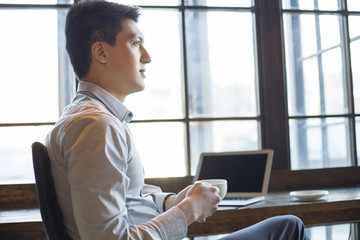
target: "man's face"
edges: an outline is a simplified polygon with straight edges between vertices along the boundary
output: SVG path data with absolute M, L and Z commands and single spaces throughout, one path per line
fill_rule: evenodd
M 108 46 L 109 51 L 107 51 L 108 57 L 107 68 L 110 74 L 110 79 L 108 79 L 110 88 L 106 89 L 112 94 L 120 99 L 124 99 L 129 94 L 143 90 L 145 86 L 144 81 L 145 77 L 145 65 L 151 62 L 150 56 L 143 45 L 143 36 L 138 27 L 135 21 L 128 19 L 122 22 L 123 30 L 118 34 L 115 46 Z

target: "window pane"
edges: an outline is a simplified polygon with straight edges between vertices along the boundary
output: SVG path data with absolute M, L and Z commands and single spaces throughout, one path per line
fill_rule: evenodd
M 36 141 L 44 143 L 45 138 L 47 134 L 52 128 L 54 126 L 28 126 L 26 127 L 4 127 L 0 128 L 0 176 L 0 184 L 29 183 L 33 183 L 35 182 L 34 178 L 32 161 L 31 144 Z
M 1 34 L 0 43 L 0 51 L 2 55 L 0 62 L 1 69 L 0 74 L 0 108 L 2 112 L 0 116 L 0 122 L 6 123 L 23 122 L 51 122 L 56 121 L 59 116 L 58 73 L 59 68 L 58 27 L 59 23 L 57 10 L 0 10 L 0 30 Z M 66 10 L 59 10 L 59 14 L 63 14 Z
M 282 5 L 284 9 L 291 9 L 310 10 L 339 10 L 339 7 L 338 0 L 282 0 Z
M 347 120 L 343 118 L 332 118 L 320 119 L 291 119 L 289 123 L 290 127 L 291 166 L 291 168 L 295 170 L 299 169 L 322 168 L 337 167 L 350 166 L 351 164 L 349 149 L 349 132 Z
M 185 144 L 184 135 L 185 132 L 183 123 L 134 123 L 129 125 L 133 135 L 135 145 L 140 155 L 144 168 L 145 176 L 146 178 L 159 177 L 163 177 L 186 176 Z
M 358 0 L 347 0 L 347 4 L 349 12 L 350 11 L 360 11 L 360 1 Z
M 191 117 L 222 117 L 245 116 L 256 116 L 258 113 L 256 91 L 256 86 L 254 38 L 253 31 L 253 17 L 251 13 L 238 12 L 186 11 L 186 33 L 188 80 L 189 112 Z M 241 22 L 235 29 L 230 23 Z
M 151 56 L 152 62 L 147 65 L 147 78 L 145 79 L 146 87 L 144 91 L 140 93 L 133 94 L 127 97 L 125 104 L 134 112 L 135 119 L 148 119 L 171 118 L 184 118 L 184 113 L 182 75 L 181 52 L 181 40 L 179 26 L 180 14 L 178 11 L 158 10 L 150 10 L 144 9 L 139 24 L 139 29 L 143 32 L 145 39 L 145 46 Z
M 181 0 L 165 0 L 167 1 L 161 0 L 150 0 L 152 1 L 146 0 L 112 0 L 110 1 L 117 2 L 123 4 L 137 5 L 160 6 L 174 6 L 179 5 L 181 4 Z
M 355 40 L 360 38 L 360 27 L 359 29 L 360 21 L 360 16 L 356 15 L 357 16 L 353 15 L 354 16 L 349 16 L 349 33 L 351 40 L 355 41 Z
M 358 26 L 360 25 L 360 16 L 350 16 L 349 19 L 349 28 L 351 40 L 350 47 L 351 53 L 352 75 L 353 80 L 354 96 L 355 111 L 356 113 L 360 113 L 360 70 L 358 66 L 360 66 L 360 31 Z
M 216 0 L 185 0 L 185 5 L 196 6 L 210 6 L 237 7 L 251 7 L 252 5 L 252 0 L 220 0 L 222 1 Z
M 307 226 L 306 231 L 310 239 L 323 240 L 331 240 L 348 239 L 348 240 L 352 239 L 356 239 L 350 236 L 354 236 L 354 234 L 352 230 L 351 231 L 352 224 L 337 224 L 335 225 L 322 226 L 308 227 Z
M 260 144 L 259 142 L 260 137 L 258 136 L 259 130 L 257 121 L 205 121 L 203 122 L 190 122 L 190 127 L 191 160 L 192 163 L 191 170 L 192 175 L 195 175 L 199 159 L 201 153 L 206 152 L 238 151 L 245 150 L 254 150 L 259 149 Z
M 343 70 L 342 65 L 342 56 L 340 47 L 324 53 L 322 57 L 322 66 L 324 82 L 323 85 L 324 97 L 324 101 L 325 113 L 330 114 L 339 114 L 348 112 L 348 108 L 346 103 L 345 94 L 345 82 Z M 320 111 L 323 112 L 323 110 Z
M 221 238 L 226 236 L 230 234 L 214 234 L 216 235 L 211 235 L 199 236 L 195 236 L 190 239 L 197 240 L 216 240 L 221 239 Z M 185 239 L 187 240 L 190 238 Z
M 319 41 L 320 39 L 321 50 L 325 50 L 329 48 L 337 47 L 341 43 L 340 32 L 340 23 L 341 19 L 339 16 L 335 15 L 331 15 L 321 14 L 323 15 L 318 15 L 319 19 L 319 26 L 320 34 Z M 316 17 L 318 16 L 315 16 L 315 24 L 316 22 Z
M 340 43 L 339 17 L 335 15 L 285 14 L 284 23 L 286 59 L 289 115 L 309 115 L 332 114 L 340 114 L 347 113 L 348 109 L 345 92 L 345 85 L 342 47 Z

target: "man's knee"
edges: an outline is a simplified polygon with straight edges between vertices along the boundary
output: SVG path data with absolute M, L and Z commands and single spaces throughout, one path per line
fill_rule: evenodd
M 291 228 L 301 228 L 303 227 L 303 223 L 301 219 L 298 217 L 294 215 L 284 215 L 280 216 L 277 216 L 273 218 L 275 219 L 278 224 L 283 226 L 287 226 Z
M 223 238 L 223 240 L 242 239 L 272 239 L 277 240 L 282 239 L 287 240 L 291 239 L 300 240 L 308 239 L 304 230 L 304 226 L 301 220 L 297 217 L 293 215 L 283 215 L 269 218 L 263 221 L 251 226 L 229 235 Z
M 303 224 L 302 220 L 298 217 L 294 215 L 281 215 L 283 216 L 279 216 L 279 217 L 281 220 L 286 222 L 289 223 L 293 224 L 298 225 L 298 224 L 303 225 Z
M 284 215 L 278 217 L 278 221 L 280 221 L 282 226 L 284 226 L 284 229 L 287 229 L 287 231 L 286 235 L 291 234 L 294 238 L 295 239 L 308 239 L 307 235 L 306 237 L 305 229 L 304 225 L 302 221 L 299 217 L 292 215 Z

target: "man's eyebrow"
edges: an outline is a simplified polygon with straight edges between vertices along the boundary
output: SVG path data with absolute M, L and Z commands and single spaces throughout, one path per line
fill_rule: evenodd
M 139 38 L 141 42 L 144 42 L 144 38 L 143 35 L 138 33 L 135 33 L 131 35 L 131 38 Z

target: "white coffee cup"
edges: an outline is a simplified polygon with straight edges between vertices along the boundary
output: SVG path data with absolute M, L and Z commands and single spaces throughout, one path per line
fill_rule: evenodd
M 224 198 L 227 192 L 227 180 L 223 179 L 205 179 L 203 180 L 199 180 L 199 182 L 205 182 L 211 185 L 212 186 L 217 187 L 219 190 L 219 194 L 222 200 Z

